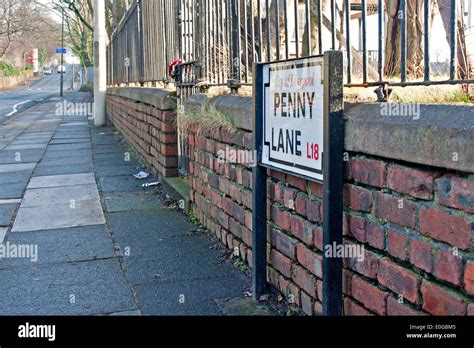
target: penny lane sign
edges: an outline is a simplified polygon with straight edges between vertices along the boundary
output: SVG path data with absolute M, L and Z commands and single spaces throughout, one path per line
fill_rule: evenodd
M 257 152 L 257 165 L 253 171 L 253 295 L 257 300 L 266 290 L 266 253 L 267 197 L 266 193 L 267 169 L 280 171 L 312 181 L 322 183 L 324 187 L 323 245 L 342 245 L 343 177 L 343 66 L 342 52 L 329 51 L 320 56 L 262 64 L 255 64 L 254 71 L 255 148 Z M 340 315 L 342 311 L 342 259 L 328 256 L 323 251 L 323 310 L 325 315 Z

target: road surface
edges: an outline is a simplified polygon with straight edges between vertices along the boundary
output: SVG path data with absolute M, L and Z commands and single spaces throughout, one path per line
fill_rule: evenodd
M 17 88 L 13 90 L 0 92 L 0 124 L 4 123 L 8 117 L 10 117 L 17 113 L 27 109 L 39 102 L 43 100 L 56 95 L 59 96 L 60 86 L 60 74 L 55 72 L 51 75 L 45 76 L 41 79 L 35 82 L 30 86 L 21 88 Z M 65 93 L 69 93 L 68 89 L 71 88 L 72 79 L 72 73 L 69 67 L 64 77 L 64 87 Z

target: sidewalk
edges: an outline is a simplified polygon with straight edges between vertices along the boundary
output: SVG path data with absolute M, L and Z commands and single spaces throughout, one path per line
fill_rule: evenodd
M 0 127 L 0 242 L 12 252 L 20 246 L 32 246 L 22 251 L 30 251 L 29 259 L 9 255 L 0 261 L 0 315 L 217 315 L 229 312 L 225 305 L 231 298 L 240 301 L 246 291 L 250 290 L 250 278 L 225 259 L 221 248 L 215 246 L 181 213 L 168 208 L 160 187 L 142 188 L 142 184 L 156 179 L 136 180 L 132 175 L 140 170 L 136 160 L 126 161 L 128 150 L 112 128 L 94 128 L 86 116 L 71 116 L 55 115 L 57 99 L 48 101 L 12 118 L 5 126 Z M 89 94 L 77 93 L 68 95 L 69 100 L 76 103 L 91 102 Z M 31 262 L 37 246 L 37 262 Z

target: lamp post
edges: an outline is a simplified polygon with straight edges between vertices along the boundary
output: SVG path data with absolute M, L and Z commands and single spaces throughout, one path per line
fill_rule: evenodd
M 61 7 L 62 11 L 62 17 L 61 36 L 61 62 L 60 81 L 60 97 L 63 97 L 64 93 L 64 73 L 63 69 L 64 63 L 64 9 L 65 8 Z
M 98 127 L 106 125 L 105 103 L 107 83 L 106 78 L 106 32 L 105 19 L 106 15 L 105 10 L 105 0 L 94 0 L 94 125 Z

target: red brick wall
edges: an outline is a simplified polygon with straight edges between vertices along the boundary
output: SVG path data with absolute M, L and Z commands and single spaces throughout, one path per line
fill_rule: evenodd
M 350 152 L 346 166 L 344 229 L 345 242 L 365 246 L 365 256 L 362 262 L 355 259 L 344 259 L 344 310 L 346 315 L 459 315 L 474 314 L 474 268 L 473 245 L 474 199 L 474 177 L 461 173 L 448 172 L 442 169 L 421 169 L 413 164 L 396 162 L 387 158 L 374 158 Z M 323 248 L 322 235 L 323 189 L 321 185 L 270 170 L 267 184 L 269 260 L 268 280 L 289 299 L 293 299 L 307 314 L 319 314 L 322 310 L 322 262 Z M 226 148 L 251 150 L 251 133 L 243 131 L 233 135 L 226 131 L 215 131 L 210 134 L 196 134 L 196 129 L 189 129 L 191 199 L 195 216 L 227 246 L 237 252 L 244 261 L 250 264 L 252 259 L 252 191 L 251 164 L 221 163 L 219 156 Z
M 165 177 L 177 176 L 178 172 L 178 154 L 176 124 L 176 112 L 167 110 L 160 110 L 154 106 L 118 96 L 111 95 L 107 95 L 107 101 L 106 106 L 109 119 L 133 147 L 154 170 Z

